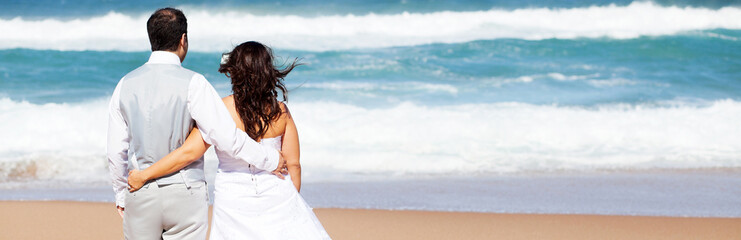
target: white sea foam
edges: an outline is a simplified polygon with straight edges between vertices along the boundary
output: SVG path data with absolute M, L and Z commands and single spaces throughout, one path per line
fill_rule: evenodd
M 459 91 L 457 87 L 449 84 L 439 84 L 419 82 L 382 83 L 360 82 L 344 82 L 338 81 L 336 82 L 308 83 L 299 85 L 302 88 L 311 88 L 326 89 L 346 91 L 361 90 L 360 92 L 377 91 L 407 91 L 411 90 L 418 91 L 422 91 L 430 93 L 441 92 L 456 95 Z
M 84 179 L 93 180 L 104 180 L 107 167 L 105 152 L 107 109 L 103 100 L 77 104 L 48 104 L 38 105 L 25 102 L 18 102 L 3 98 L 0 102 L 0 131 L 4 136 L 0 141 L 0 182 L 19 180 L 80 180 Z
M 631 105 L 614 105 L 591 108 L 511 103 L 477 104 L 432 107 L 406 103 L 389 108 L 372 109 L 334 102 L 288 103 L 300 132 L 303 164 L 306 176 L 315 180 L 338 174 L 344 176 L 359 174 L 441 174 L 464 175 L 474 173 L 504 173 L 536 171 L 615 169 L 669 169 L 741 167 L 741 102 L 725 100 L 701 105 L 680 102 L 663 106 Z M 107 181 L 107 163 L 104 155 L 106 127 L 106 102 L 102 100 L 76 104 L 49 104 L 39 105 L 2 99 L 0 103 L 0 131 L 6 136 L 0 139 L 0 182 L 35 180 L 90 180 Z M 214 155 L 208 153 L 206 161 L 215 161 Z
M 732 29 L 741 29 L 741 8 L 729 7 L 710 9 L 689 7 L 661 6 L 648 2 L 635 2 L 627 6 L 598 6 L 566 9 L 533 8 L 509 10 L 492 9 L 487 11 L 418 13 L 350 15 L 337 15 L 310 17 L 290 15 L 257 15 L 236 11 L 217 12 L 183 7 L 189 19 L 191 50 L 200 51 L 226 51 L 234 45 L 247 40 L 258 40 L 278 48 L 310 50 L 328 50 L 416 45 L 434 43 L 455 43 L 486 39 L 509 38 L 536 40 L 552 38 L 593 38 L 606 37 L 623 39 L 644 36 L 668 35 L 686 32 L 719 28 Z M 0 48 L 23 48 L 69 50 L 106 50 L 145 51 L 149 49 L 145 26 L 147 14 L 129 15 L 112 12 L 104 16 L 64 21 L 55 19 L 27 20 L 20 17 L 0 20 Z
M 698 34 L 699 35 L 714 38 L 716 38 L 729 41 L 739 41 L 739 38 L 735 37 L 729 36 L 722 34 L 710 32 L 701 32 L 696 34 Z
M 582 75 L 566 75 L 556 72 L 545 74 L 526 75 L 513 78 L 494 77 L 482 79 L 480 80 L 496 87 L 500 87 L 505 85 L 523 83 L 530 83 L 535 81 L 552 80 L 563 82 L 580 81 L 585 81 L 586 83 L 596 87 L 611 87 L 625 85 L 635 85 L 640 82 L 619 78 L 609 79 L 601 79 L 601 75 L 598 73 Z
M 741 103 L 725 99 L 703 107 L 682 104 L 662 107 L 617 105 L 588 109 L 577 107 L 541 106 L 517 103 L 506 103 L 437 107 L 427 107 L 406 103 L 387 109 L 367 109 L 339 103 L 304 103 L 290 104 L 302 136 L 303 157 L 309 169 L 335 169 L 342 171 L 362 173 L 367 172 L 463 174 L 478 172 L 503 172 L 610 169 L 614 168 L 629 169 L 731 167 L 741 167 L 741 127 L 737 123 L 741 118 Z
M 618 79 L 597 80 L 589 80 L 588 83 L 593 86 L 598 87 L 613 87 L 617 86 L 634 85 L 638 84 L 638 82 L 626 79 L 620 78 L 616 78 Z

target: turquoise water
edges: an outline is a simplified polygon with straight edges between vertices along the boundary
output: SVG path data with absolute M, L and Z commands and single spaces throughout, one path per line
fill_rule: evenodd
M 741 168 L 741 35 L 741 6 L 733 1 L 397 1 L 304 1 L 290 3 L 271 1 L 208 1 L 75 1 L 2 2 L 0 16 L 0 88 L 0 132 L 12 137 L 0 138 L 0 189 L 41 188 L 64 189 L 81 182 L 103 187 L 108 181 L 104 150 L 108 99 L 119 78 L 146 61 L 149 54 L 144 22 L 152 9 L 171 4 L 183 9 L 188 17 L 191 49 L 183 65 L 205 75 L 223 97 L 231 93 L 229 80 L 216 71 L 222 54 L 243 41 L 256 40 L 273 47 L 280 64 L 298 57 L 303 64 L 285 79 L 289 90 L 288 104 L 299 128 L 302 144 L 302 161 L 306 182 L 331 190 L 335 183 L 351 180 L 386 186 L 396 181 L 433 183 L 428 179 L 464 177 L 464 181 L 498 181 L 495 176 L 528 176 L 535 173 L 557 173 L 572 181 L 571 173 L 592 175 L 607 172 L 680 172 L 712 169 L 733 172 Z M 481 201 L 468 208 L 455 207 L 457 200 L 449 199 L 437 207 L 378 203 L 376 207 L 450 210 L 497 211 Z M 655 214 L 681 215 L 738 216 L 720 213 L 728 208 L 680 211 L 678 207 Z M 578 210 L 570 207 L 544 212 L 580 212 L 611 213 L 602 207 Z M 645 204 L 617 212 L 650 214 Z M 325 207 L 373 207 L 322 201 Z M 215 171 L 215 156 L 211 151 L 205 155 L 211 172 Z M 625 174 L 617 184 L 634 181 L 634 175 Z M 727 206 L 737 200 L 716 203 Z M 647 188 L 661 191 L 660 184 Z M 712 181 L 724 181 L 733 174 Z M 665 195 L 652 200 L 670 199 Z
M 313 52 L 277 49 L 276 54 L 283 62 L 299 57 L 304 64 L 287 78 L 292 100 L 346 102 L 365 107 L 385 107 L 407 101 L 430 106 L 475 103 L 511 102 L 587 106 L 622 103 L 629 104 L 656 104 L 667 101 L 680 100 L 690 103 L 728 99 L 739 101 L 741 94 L 741 43 L 734 39 L 741 37 L 741 30 L 714 29 L 677 35 L 618 40 L 605 38 L 564 40 L 554 39 L 534 41 L 514 39 L 482 40 L 453 44 L 430 44 L 408 47 Z M 79 102 L 108 96 L 120 77 L 147 59 L 147 52 L 73 51 L 10 49 L 0 51 L 1 94 L 15 101 L 28 101 L 32 103 L 49 103 Z M 228 79 L 216 71 L 221 52 L 195 52 L 189 54 L 184 66 L 202 73 L 225 95 L 230 91 Z

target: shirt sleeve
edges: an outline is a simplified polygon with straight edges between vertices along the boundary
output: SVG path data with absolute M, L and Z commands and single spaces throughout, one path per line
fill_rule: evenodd
M 125 207 L 124 197 L 127 190 L 128 160 L 128 154 L 130 139 L 128 131 L 128 127 L 124 119 L 120 109 L 120 87 L 123 79 L 120 80 L 114 91 L 109 104 L 109 114 L 107 140 L 107 157 L 109 164 L 109 174 L 112 181 L 113 190 L 115 191 L 116 205 L 121 207 Z
M 236 159 L 242 160 L 260 169 L 272 171 L 277 168 L 279 160 L 279 153 L 274 149 L 269 147 L 263 146 L 252 139 L 244 132 L 238 129 L 222 100 L 211 84 L 201 74 L 196 74 L 191 80 L 188 92 L 188 105 L 192 118 L 195 120 L 205 142 L 214 146 L 216 150 L 226 154 Z

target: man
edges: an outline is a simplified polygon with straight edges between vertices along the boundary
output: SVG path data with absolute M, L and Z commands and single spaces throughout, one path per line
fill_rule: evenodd
M 115 88 L 110 102 L 107 151 L 110 172 L 116 197 L 117 208 L 122 218 L 125 239 L 206 239 L 208 206 L 202 156 L 179 171 L 148 183 L 138 191 L 131 193 L 127 190 L 127 175 L 130 169 L 145 169 L 183 144 L 193 127 L 197 125 L 205 142 L 214 146 L 217 150 L 243 160 L 261 169 L 275 171 L 284 167 L 285 162 L 277 151 L 271 148 L 263 147 L 237 128 L 219 96 L 212 86 L 202 75 L 181 67 L 188 50 L 187 21 L 182 11 L 172 8 L 163 8 L 154 12 L 147 22 L 147 29 L 152 49 L 152 53 L 147 63 L 124 76 Z

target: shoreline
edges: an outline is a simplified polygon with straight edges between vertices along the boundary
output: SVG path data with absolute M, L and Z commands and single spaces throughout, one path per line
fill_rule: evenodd
M 504 239 L 730 239 L 741 235 L 741 218 L 693 217 L 665 217 L 563 214 L 516 214 L 398 210 L 383 210 L 318 208 L 314 211 L 330 235 L 336 239 L 490 239 L 494 236 Z M 121 220 L 111 203 L 58 201 L 0 201 L 0 238 L 5 239 L 122 239 Z
M 731 189 L 741 189 L 741 178 L 737 171 L 726 170 L 722 171 L 656 172 L 632 172 L 548 174 L 481 176 L 470 177 L 452 176 L 415 177 L 407 179 L 394 179 L 380 180 L 372 178 L 358 179 L 349 178 L 342 181 L 305 181 L 301 194 L 313 208 L 403 210 L 516 214 L 571 214 L 625 216 L 708 217 L 741 218 L 741 194 Z M 111 203 L 114 199 L 109 183 L 82 183 L 53 181 L 48 184 L 36 184 L 27 182 L 0 184 L 0 201 L 74 201 Z M 213 190 L 213 184 L 209 184 L 211 195 Z M 208 175 L 206 181 L 214 181 Z

